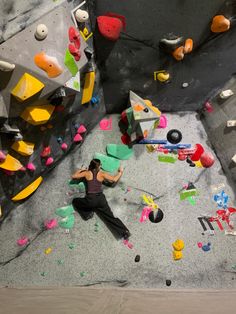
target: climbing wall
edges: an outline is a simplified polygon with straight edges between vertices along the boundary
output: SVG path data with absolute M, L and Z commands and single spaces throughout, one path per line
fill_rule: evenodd
M 66 154 L 83 143 L 86 136 L 105 113 L 105 108 L 103 104 L 103 95 L 99 81 L 99 73 L 96 68 L 93 55 L 93 41 L 89 18 L 85 2 L 77 1 L 77 4 L 65 2 L 55 7 L 23 30 L 7 40 L 0 45 L 0 204 L 1 208 L 0 219 L 4 218 L 13 207 L 31 195 L 43 182 L 47 173 L 55 167 Z M 1 3 L 4 8 L 6 3 Z
M 234 71 L 236 46 L 235 41 L 236 31 L 234 25 L 236 10 L 235 1 L 213 0 L 202 0 L 198 1 L 192 0 L 184 1 L 174 0 L 170 1 L 152 0 L 148 1 L 142 0 L 105 0 L 101 1 L 89 1 L 90 11 L 94 13 L 93 26 L 96 30 L 95 35 L 95 41 L 97 60 L 102 76 L 105 100 L 108 112 L 119 112 L 125 109 L 130 89 L 142 97 L 149 99 L 163 111 L 197 110 L 202 106 L 203 102 L 207 99 L 229 79 Z M 118 40 L 112 40 L 105 36 L 104 27 L 117 27 Z M 217 15 L 222 15 L 226 18 L 223 31 L 217 29 L 219 21 L 212 19 Z M 120 22 L 108 19 L 107 12 L 123 16 L 123 21 L 120 17 Z M 227 28 L 228 21 L 231 27 Z
M 209 139 L 215 150 L 219 158 L 226 173 L 233 181 L 236 187 L 236 108 L 235 104 L 236 98 L 236 86 L 235 75 L 223 86 L 220 91 L 215 94 L 206 104 L 211 108 L 210 112 L 206 110 L 202 111 L 202 115 L 204 124 L 208 132 Z

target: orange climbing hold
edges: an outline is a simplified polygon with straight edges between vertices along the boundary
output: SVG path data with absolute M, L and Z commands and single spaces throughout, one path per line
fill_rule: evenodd
M 143 111 L 144 110 L 144 106 L 142 106 L 142 105 L 137 103 L 137 104 L 134 105 L 133 108 L 135 111 Z
M 35 64 L 41 69 L 46 72 L 49 78 L 54 78 L 60 75 L 63 71 L 61 67 L 58 62 L 56 57 L 49 56 L 44 52 L 42 52 L 35 55 L 34 60 Z
M 12 155 L 7 154 L 5 160 L 2 162 L 0 162 L 0 168 L 10 171 L 16 171 L 20 170 L 23 166 L 18 160 L 11 156 Z
M 176 48 L 172 54 L 174 58 L 178 61 L 179 61 L 183 60 L 184 56 L 184 46 L 179 46 L 181 47 Z
M 22 141 L 18 141 L 14 142 L 12 146 L 10 147 L 14 150 L 20 154 L 24 156 L 29 156 L 33 154 L 34 150 L 34 145 L 33 143 L 25 142 L 21 140 Z
M 229 30 L 230 26 L 230 20 L 226 18 L 222 15 L 215 15 L 212 21 L 211 27 L 211 31 L 214 33 L 219 33 L 224 32 L 228 30 Z
M 12 201 L 18 201 L 24 199 L 33 193 L 39 186 L 43 180 L 43 179 L 41 176 L 39 177 L 24 189 L 12 198 Z
M 193 48 L 193 40 L 191 38 L 187 38 L 189 39 L 186 39 L 184 46 L 184 54 L 188 54 L 188 53 L 192 52 Z

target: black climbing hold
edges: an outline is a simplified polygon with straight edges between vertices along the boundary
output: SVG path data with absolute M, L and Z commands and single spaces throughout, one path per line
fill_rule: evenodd
M 171 285 L 171 280 L 166 280 L 166 285 L 169 286 Z
M 195 167 L 196 166 L 195 163 L 190 163 L 189 166 L 191 167 Z
M 136 255 L 135 260 L 135 262 L 139 262 L 140 260 L 140 255 Z
M 146 107 L 143 111 L 147 113 L 149 112 L 149 109 L 147 108 Z
M 151 211 L 149 214 L 149 220 L 153 223 L 157 223 L 161 222 L 164 216 L 163 212 L 159 207 L 159 209 L 155 211 Z
M 182 139 L 182 134 L 179 130 L 175 129 L 171 129 L 167 134 L 167 138 L 168 142 L 170 142 L 172 144 L 178 144 Z

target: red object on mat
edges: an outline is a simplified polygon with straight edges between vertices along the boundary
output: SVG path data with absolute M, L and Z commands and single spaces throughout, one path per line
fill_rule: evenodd
M 128 145 L 129 144 L 131 140 L 129 135 L 125 133 L 125 135 L 124 133 L 121 137 L 121 140 L 123 144 Z

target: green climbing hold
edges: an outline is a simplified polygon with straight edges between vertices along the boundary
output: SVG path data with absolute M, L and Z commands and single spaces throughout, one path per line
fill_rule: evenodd
M 80 272 L 80 276 L 82 277 L 85 276 L 85 272 Z
M 99 153 L 95 153 L 94 157 L 95 159 L 99 159 L 101 161 L 102 167 L 101 165 L 102 170 L 112 173 L 116 172 L 120 166 L 120 162 L 119 160 L 112 157 L 107 156 Z
M 161 162 L 171 163 L 175 163 L 177 160 L 177 156 L 174 154 L 159 154 L 158 156 L 158 160 Z
M 191 189 L 193 190 L 184 190 L 180 192 L 180 200 L 186 200 L 184 199 L 188 198 L 192 196 L 196 196 L 197 194 L 197 190 L 195 189 Z
M 113 157 L 117 158 L 121 160 L 128 160 L 132 155 L 133 157 L 133 149 L 128 147 L 127 145 L 117 144 L 108 144 L 106 147 L 107 154 Z
M 73 188 L 76 187 L 74 188 L 78 188 L 79 192 L 85 192 L 86 188 L 85 183 L 74 179 L 68 181 L 68 185 Z
M 58 260 L 57 263 L 59 265 L 63 265 L 64 263 L 64 261 L 62 260 Z
M 74 249 L 75 248 L 75 244 L 74 243 L 71 243 L 67 246 L 71 249 Z
M 74 210 L 72 205 L 67 205 L 69 206 L 66 206 L 59 208 L 55 210 L 56 215 L 57 215 L 64 218 L 74 213 Z
M 59 222 L 59 226 L 62 228 L 66 229 L 70 229 L 73 228 L 75 220 L 74 215 L 72 214 L 64 218 Z
M 77 74 L 78 70 L 78 68 L 74 60 L 74 58 L 71 54 L 67 48 L 65 55 L 64 59 L 64 63 L 66 67 L 67 67 L 70 72 L 71 72 L 72 76 L 75 76 Z
M 44 277 L 45 277 L 47 273 L 45 272 L 41 272 L 41 276 Z

